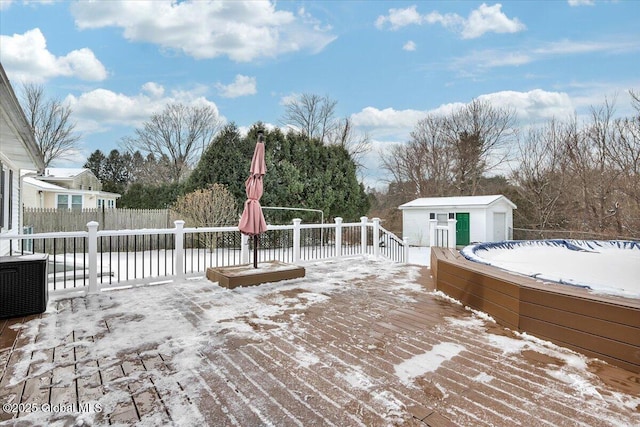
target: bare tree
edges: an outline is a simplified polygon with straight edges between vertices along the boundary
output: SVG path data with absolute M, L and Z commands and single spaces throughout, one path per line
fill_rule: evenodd
M 431 114 L 418 122 L 411 134 L 411 139 L 408 143 L 395 146 L 382 156 L 382 167 L 390 172 L 396 182 L 409 182 L 413 184 L 416 197 L 435 195 L 450 195 L 454 191 L 460 194 L 475 195 L 480 189 L 481 180 L 487 172 L 504 163 L 508 158 L 509 148 L 516 133 L 514 128 L 515 114 L 513 110 L 504 108 L 496 108 L 486 102 L 475 100 L 466 106 L 444 117 Z
M 315 94 L 303 94 L 290 100 L 285 106 L 285 113 L 281 121 L 281 125 L 291 125 L 297 127 L 302 134 L 310 139 L 314 138 L 319 139 L 322 143 L 327 142 L 327 138 L 336 128 L 338 124 L 335 118 L 335 108 L 338 102 L 326 96 L 323 97 Z
M 429 115 L 418 122 L 412 132 L 410 141 L 406 144 L 395 146 L 389 156 L 382 156 L 383 168 L 390 172 L 396 182 L 408 182 L 414 190 L 413 197 L 445 195 L 451 187 L 452 165 L 452 152 L 447 145 L 444 133 L 445 129 L 443 117 Z
M 530 129 L 524 140 L 519 142 L 519 166 L 511 173 L 511 178 L 523 200 L 528 206 L 518 206 L 525 211 L 530 222 L 524 225 L 541 230 L 552 229 L 560 229 L 566 226 L 566 210 L 561 208 L 562 203 L 566 200 L 568 174 L 567 169 L 569 160 L 565 148 L 569 140 L 574 139 L 575 126 L 571 124 L 566 125 L 553 120 L 543 127 Z
M 77 150 L 81 135 L 75 132 L 75 124 L 71 119 L 72 109 L 57 99 L 46 97 L 42 86 L 24 83 L 22 87 L 22 92 L 23 109 L 33 132 L 46 169 L 54 160 L 66 158 Z
M 178 182 L 186 177 L 195 164 L 199 154 L 211 141 L 219 127 L 220 121 L 215 109 L 209 106 L 188 106 L 180 103 L 168 104 L 161 113 L 153 114 L 149 121 L 145 122 L 142 128 L 135 129 L 135 137 L 127 137 L 123 138 L 124 147 L 132 152 L 139 150 L 144 154 L 153 154 L 157 159 L 168 158 L 170 162 L 170 172 L 169 181 Z
M 512 108 L 496 107 L 488 102 L 475 99 L 446 118 L 445 123 L 445 137 L 448 144 L 455 152 L 454 164 L 455 174 L 455 184 L 460 194 L 475 195 L 479 188 L 480 180 L 484 174 L 505 163 L 509 158 L 510 148 L 516 134 L 515 123 L 515 112 Z
M 632 105 L 636 111 L 638 115 L 639 118 L 640 116 L 640 93 L 637 92 L 633 90 L 629 90 L 629 93 L 631 97 L 632 101 Z
M 368 134 L 357 134 L 354 129 L 351 121 L 348 117 L 338 121 L 336 125 L 328 134 L 329 143 L 338 145 L 346 149 L 358 169 L 364 168 L 362 161 L 364 156 L 371 151 L 371 142 Z
M 620 171 L 617 188 L 623 196 L 616 200 L 617 206 L 616 211 L 619 215 L 620 225 L 623 231 L 634 236 L 640 235 L 640 96 L 631 90 L 632 105 L 636 111 L 636 115 L 628 118 L 619 118 L 614 121 L 614 136 L 608 148 L 614 167 Z
M 591 122 L 586 125 L 582 132 L 576 132 L 574 138 L 569 139 L 567 145 L 571 171 L 575 178 L 573 182 L 576 187 L 575 194 L 579 194 L 578 203 L 580 207 L 580 221 L 579 228 L 601 232 L 606 231 L 612 218 L 618 223 L 616 228 L 621 229 L 618 209 L 620 205 L 615 199 L 615 187 L 620 171 L 613 168 L 612 159 L 610 148 L 614 142 L 613 126 L 614 104 L 606 100 L 602 107 L 591 107 Z

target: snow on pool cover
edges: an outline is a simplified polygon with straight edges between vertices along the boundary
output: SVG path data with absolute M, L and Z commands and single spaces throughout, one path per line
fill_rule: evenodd
M 490 265 L 513 272 L 522 274 L 546 281 L 550 281 L 587 288 L 596 293 L 614 295 L 633 298 L 640 298 L 640 242 L 631 241 L 557 240 L 531 240 L 527 241 L 512 241 L 484 243 L 467 246 L 461 252 L 464 257 L 473 261 Z

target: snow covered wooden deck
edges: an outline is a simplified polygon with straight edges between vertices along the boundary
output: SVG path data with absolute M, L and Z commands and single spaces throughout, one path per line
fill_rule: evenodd
M 16 417 L 28 425 L 78 423 L 138 425 L 334 425 L 339 426 L 444 425 L 568 425 L 599 426 L 640 424 L 640 377 L 630 372 L 501 327 L 485 315 L 467 310 L 434 290 L 427 268 L 360 259 L 305 264 L 308 277 L 250 288 L 223 289 L 204 279 L 109 292 L 82 298 L 53 301 L 44 315 L 0 322 L 0 424 L 14 423 Z

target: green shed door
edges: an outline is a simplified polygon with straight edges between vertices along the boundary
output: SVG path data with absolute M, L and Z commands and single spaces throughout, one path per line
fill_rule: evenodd
M 456 221 L 457 219 L 456 228 L 456 245 L 459 246 L 468 245 L 470 242 L 469 213 L 456 213 Z

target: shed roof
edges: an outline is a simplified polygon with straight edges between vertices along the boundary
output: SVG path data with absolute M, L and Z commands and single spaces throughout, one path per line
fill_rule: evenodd
M 477 207 L 487 207 L 501 200 L 503 200 L 514 209 L 517 209 L 516 205 L 503 195 L 485 195 L 483 196 L 467 196 L 445 197 L 435 197 L 419 198 L 399 206 L 399 209 L 432 208 L 438 208 Z

